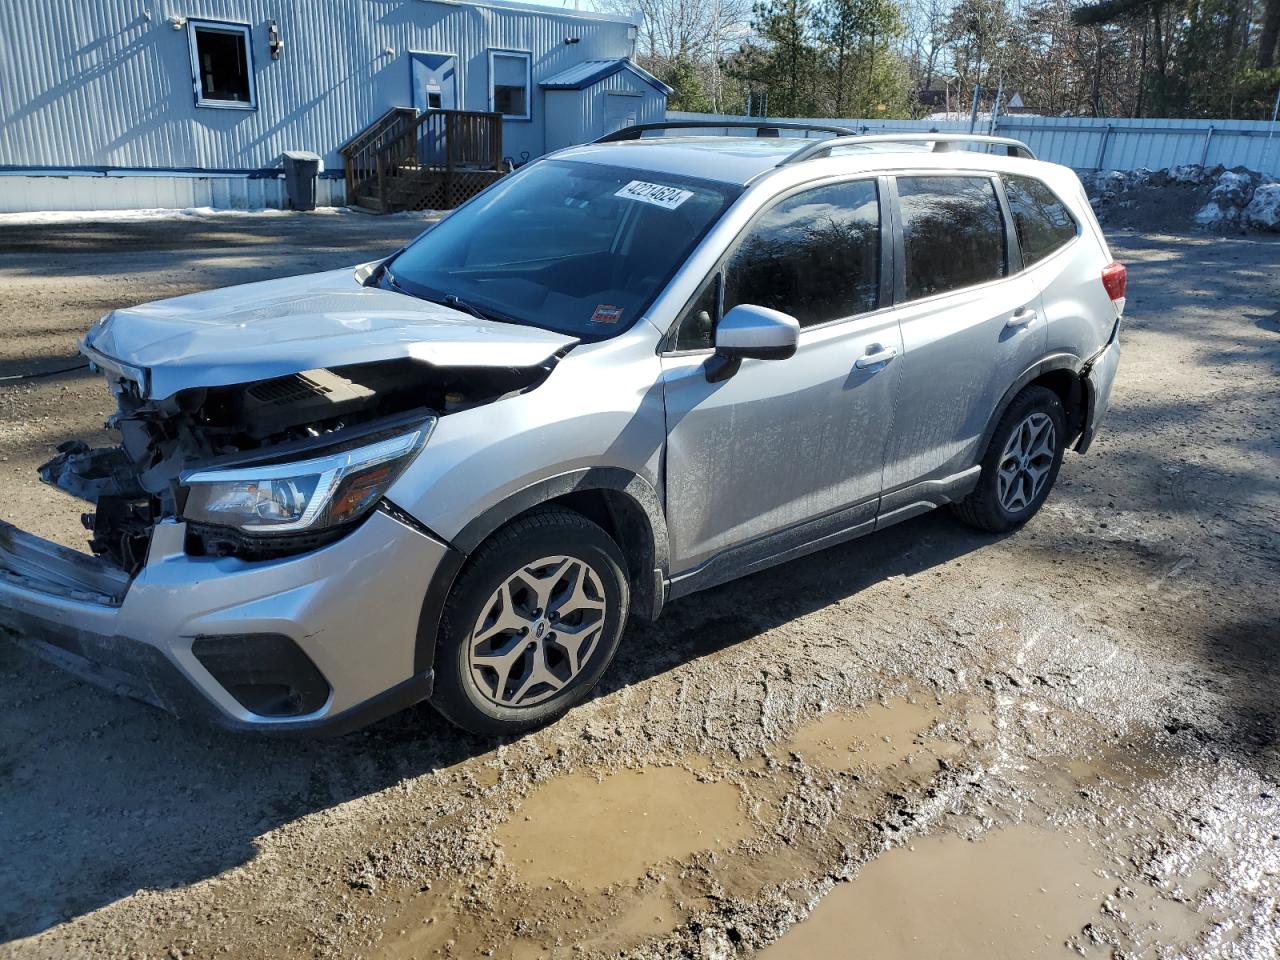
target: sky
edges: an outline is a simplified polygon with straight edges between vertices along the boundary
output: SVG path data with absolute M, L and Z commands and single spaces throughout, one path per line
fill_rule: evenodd
M 587 11 L 599 11 L 602 7 L 594 0 L 524 0 L 522 1 L 550 7 L 564 9 L 575 9 L 575 4 L 580 9 Z

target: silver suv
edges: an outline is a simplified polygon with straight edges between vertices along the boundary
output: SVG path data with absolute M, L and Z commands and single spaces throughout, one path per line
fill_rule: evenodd
M 382 262 L 187 296 L 111 312 L 81 344 L 116 396 L 118 446 L 96 449 L 71 441 L 41 471 L 43 479 L 91 503 L 92 556 L 54 545 L 7 525 L 0 529 L 0 622 L 70 670 L 183 715 L 201 714 L 230 727 L 275 731 L 346 730 L 423 699 L 459 725 L 484 734 L 516 733 L 545 722 L 586 698 L 617 652 L 628 616 L 655 619 L 666 602 L 946 505 L 980 530 L 1008 531 L 1026 522 L 1046 499 L 1068 446 L 1083 453 L 1103 417 L 1116 367 L 1125 282 L 1072 171 L 1036 160 L 1015 140 L 938 136 L 809 138 L 777 124 L 748 136 L 658 136 L 643 126 L 541 159 L 507 177 Z

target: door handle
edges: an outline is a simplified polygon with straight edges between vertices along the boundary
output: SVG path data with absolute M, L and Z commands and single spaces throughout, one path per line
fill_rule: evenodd
M 1006 322 L 1006 328 L 1016 328 L 1030 325 L 1039 317 L 1038 313 L 1035 309 L 1028 307 L 1019 307 Z
M 886 364 L 897 356 L 897 351 L 893 348 L 885 348 L 873 345 L 876 352 L 870 352 L 858 358 L 855 362 L 854 366 L 859 369 L 864 369 L 882 364 Z

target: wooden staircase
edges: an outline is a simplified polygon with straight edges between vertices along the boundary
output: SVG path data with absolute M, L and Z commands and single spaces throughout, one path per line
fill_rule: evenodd
M 432 110 L 419 114 L 415 108 L 393 108 L 339 150 L 345 162 L 347 204 L 379 212 L 454 208 L 504 175 L 501 114 L 475 111 Z

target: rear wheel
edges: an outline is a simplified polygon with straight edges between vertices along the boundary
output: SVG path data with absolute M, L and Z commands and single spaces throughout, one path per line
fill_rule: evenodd
M 533 512 L 499 531 L 477 550 L 455 585 L 443 613 L 435 663 L 436 685 L 431 704 L 457 725 L 479 734 L 517 734 L 550 721 L 585 699 L 609 665 L 617 649 L 628 611 L 629 595 L 622 552 L 605 531 L 577 513 L 557 508 Z
M 979 484 L 966 498 L 952 506 L 953 512 L 964 522 L 977 528 L 993 532 L 1005 532 L 1025 524 L 1039 509 L 1050 492 L 1062 463 L 1066 439 L 1066 417 L 1060 398 L 1053 391 L 1041 386 L 1030 386 L 1017 395 L 999 422 L 984 456 Z

